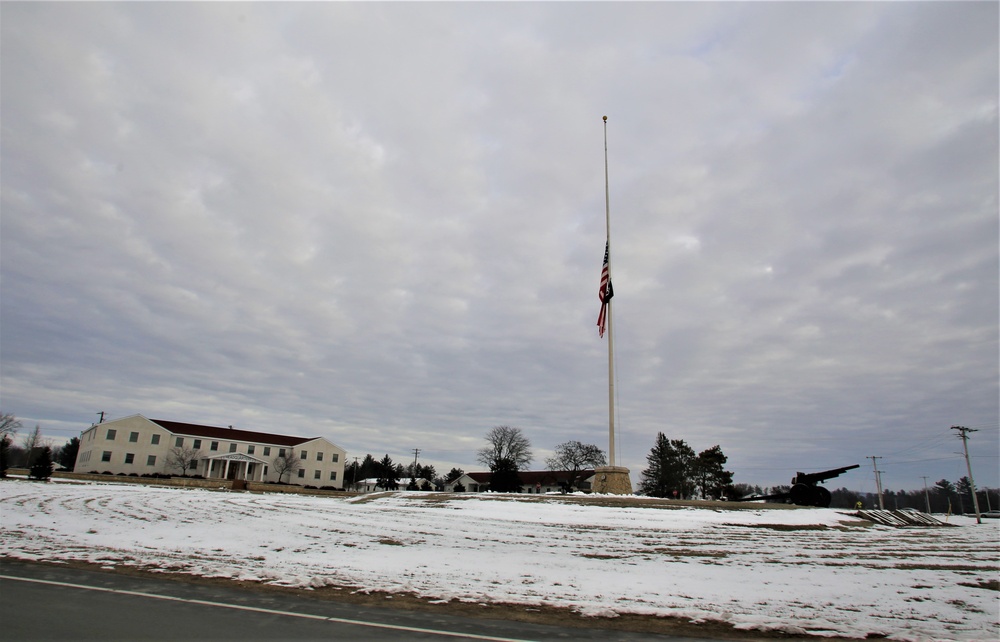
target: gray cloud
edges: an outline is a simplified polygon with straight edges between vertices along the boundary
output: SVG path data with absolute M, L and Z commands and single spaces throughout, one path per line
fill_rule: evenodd
M 542 456 L 561 441 L 607 442 L 606 345 L 596 337 L 597 285 L 604 239 L 603 115 L 608 114 L 621 460 L 638 475 L 658 430 L 702 449 L 721 443 L 740 482 L 785 483 L 794 471 L 884 458 L 890 487 L 918 487 L 922 475 L 953 480 L 965 474 L 949 425 L 979 427 L 978 481 L 998 486 L 998 425 L 997 6 L 989 3 L 873 4 L 39 4 L 5 3 L 2 12 L 2 211 L 0 217 L 0 371 L 3 408 L 64 438 L 87 426 L 96 410 L 330 437 L 353 454 L 422 451 L 441 467 L 475 468 L 474 453 L 488 427 L 502 423 L 524 427 Z M 844 483 L 871 490 L 875 482 L 859 472 Z

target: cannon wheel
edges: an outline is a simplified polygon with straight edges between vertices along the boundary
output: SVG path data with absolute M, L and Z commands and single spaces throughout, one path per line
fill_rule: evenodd
M 792 486 L 789 495 L 792 504 L 799 506 L 809 506 L 813 505 L 814 497 L 814 492 L 815 487 L 800 483 Z
M 832 499 L 831 494 L 826 488 L 819 486 L 814 486 L 807 484 L 795 484 L 789 493 L 791 502 L 797 506 L 829 507 Z

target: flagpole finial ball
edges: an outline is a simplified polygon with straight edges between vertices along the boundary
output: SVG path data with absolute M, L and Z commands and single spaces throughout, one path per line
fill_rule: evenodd
M 606 115 L 604 116 L 603 117 L 603 121 L 606 123 L 608 117 Z

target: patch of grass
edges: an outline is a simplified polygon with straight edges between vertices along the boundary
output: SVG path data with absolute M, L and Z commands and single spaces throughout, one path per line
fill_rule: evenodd
M 709 551 L 692 549 L 676 548 L 664 548 L 660 547 L 653 550 L 652 552 L 677 557 L 696 557 L 719 558 L 727 557 L 728 553 L 724 551 Z
M 404 542 L 391 538 L 383 538 L 379 540 L 378 539 L 378 543 L 383 545 L 398 546 L 405 546 Z
M 920 570 L 943 571 L 967 571 L 972 572 L 988 570 L 982 566 L 978 566 L 965 564 L 939 564 L 927 563 L 923 564 L 917 563 L 900 563 L 889 567 L 899 570 Z M 996 572 L 1000 569 L 987 569 Z
M 978 588 L 996 591 L 1000 591 L 1000 580 L 981 580 L 976 583 L 960 583 L 957 585 L 972 588 Z
M 756 529 L 762 529 L 778 531 L 816 531 L 829 530 L 829 526 L 816 524 L 810 525 L 772 524 L 724 524 L 725 526 L 734 527 Z

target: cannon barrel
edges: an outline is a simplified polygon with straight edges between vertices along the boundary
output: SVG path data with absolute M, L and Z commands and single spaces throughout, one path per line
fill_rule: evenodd
M 797 472 L 791 483 L 793 486 L 797 484 L 803 484 L 813 486 L 820 482 L 835 478 L 839 476 L 845 472 L 859 467 L 860 465 L 856 464 L 850 466 L 814 473 L 808 473 Z

